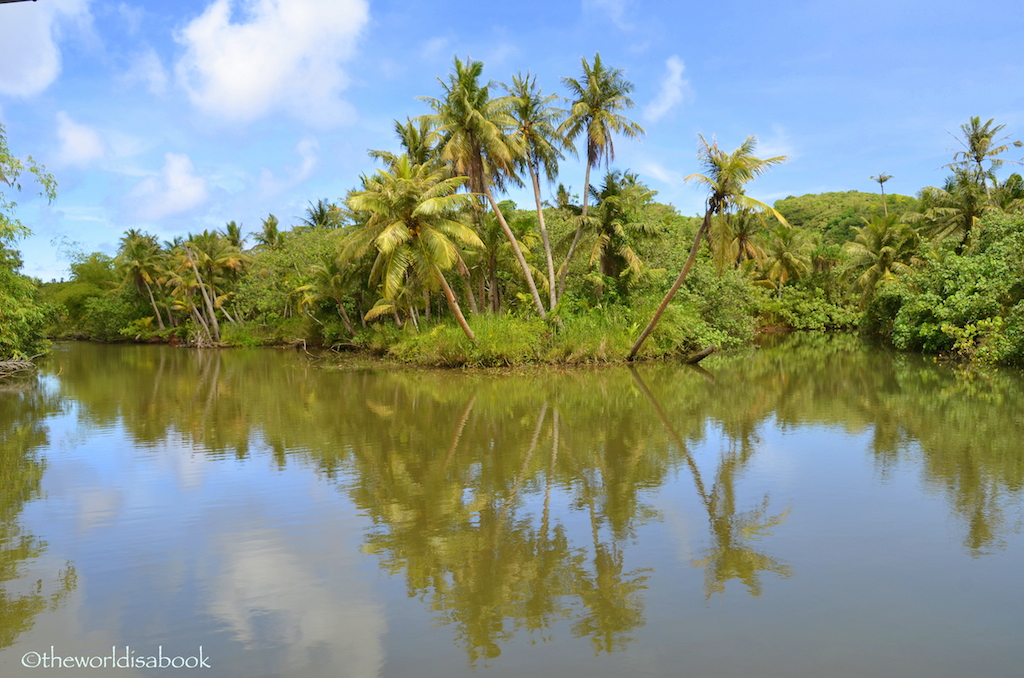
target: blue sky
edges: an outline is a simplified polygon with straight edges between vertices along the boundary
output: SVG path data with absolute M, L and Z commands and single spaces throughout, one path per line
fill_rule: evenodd
M 486 78 L 507 82 L 518 71 L 532 70 L 545 92 L 564 94 L 559 78 L 579 75 L 581 59 L 597 52 L 635 84 L 633 118 L 648 130 L 644 140 L 617 142 L 614 167 L 632 170 L 684 214 L 703 212 L 703 193 L 681 179 L 696 170 L 696 135 L 714 136 L 729 150 L 755 134 L 760 157 L 784 154 L 792 158 L 751 184 L 749 194 L 765 201 L 823 191 L 878 190 L 869 177 L 888 172 L 887 192 L 913 195 L 923 186 L 941 184 L 957 142 L 953 136 L 971 116 L 997 119 L 1015 139 L 1024 138 L 1024 14 L 1016 2 L 748 2 L 728 0 L 712 3 L 585 0 L 581 2 L 407 3 L 366 0 L 196 0 L 102 3 L 91 0 L 40 0 L 0 5 L 0 116 L 14 154 L 43 162 L 59 181 L 59 197 L 50 207 L 27 193 L 19 198 L 18 216 L 35 234 L 20 242 L 26 273 L 47 280 L 66 275 L 68 261 L 54 243 L 74 242 L 80 250 L 113 253 L 124 230 L 137 227 L 166 239 L 237 221 L 250 233 L 272 212 L 287 226 L 298 222 L 310 201 L 339 199 L 374 167 L 366 149 L 397 149 L 391 121 L 428 112 L 416 96 L 437 96 L 455 54 L 484 61 Z M 584 179 L 581 162 L 563 162 L 560 179 L 579 193 Z M 510 197 L 525 206 L 529 194 L 515 191 Z

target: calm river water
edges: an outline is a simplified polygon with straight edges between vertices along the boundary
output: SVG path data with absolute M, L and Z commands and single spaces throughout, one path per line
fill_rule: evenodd
M 757 350 L 709 358 L 701 369 L 669 364 L 509 376 L 427 371 L 347 371 L 317 367 L 299 353 L 271 350 L 200 351 L 148 346 L 62 345 L 32 380 L 0 383 L 0 675 L 166 675 L 159 663 L 207 664 L 204 675 L 367 678 L 480 676 L 695 677 L 1004 677 L 1024 671 L 1024 381 L 1018 372 L 976 372 L 870 348 L 849 337 L 794 336 Z

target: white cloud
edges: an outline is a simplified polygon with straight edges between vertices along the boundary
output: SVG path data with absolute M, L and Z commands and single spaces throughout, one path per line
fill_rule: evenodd
M 646 161 L 641 166 L 641 171 L 644 175 L 648 175 L 657 180 L 673 186 L 679 186 L 683 184 L 684 180 L 684 176 L 682 173 L 670 170 L 658 163 L 653 161 Z
M 90 127 L 73 121 L 67 113 L 62 111 L 57 114 L 57 133 L 61 146 L 58 156 L 58 161 L 64 165 L 73 165 L 84 166 L 95 160 L 102 159 L 106 153 L 105 147 L 98 133 Z
M 314 138 L 301 140 L 296 147 L 296 151 L 302 160 L 301 165 L 290 172 L 290 176 L 278 179 L 267 167 L 262 169 L 259 183 L 261 198 L 279 194 L 304 182 L 312 173 L 319 163 L 319 145 Z
M 667 73 L 662 80 L 659 92 L 656 98 L 647 105 L 644 110 L 645 119 L 651 122 L 656 122 L 666 115 L 671 109 L 684 102 L 690 93 L 689 82 L 683 76 L 685 66 L 682 60 L 674 54 L 666 60 Z
M 3 26 L 0 41 L 0 94 L 27 97 L 40 93 L 56 79 L 61 69 L 61 56 L 58 42 L 64 27 L 76 24 L 81 28 L 89 24 L 88 0 L 48 0 L 44 2 L 30 2 L 7 4 L 3 6 Z
M 138 83 L 144 84 L 151 93 L 161 95 L 166 92 L 168 81 L 168 75 L 159 56 L 153 48 L 149 47 L 148 49 L 137 54 L 132 59 L 132 64 L 123 76 L 124 81 L 131 84 Z
M 450 58 L 450 43 L 449 39 L 441 37 L 436 37 L 427 41 L 422 47 L 420 51 L 420 57 L 426 61 L 431 61 L 441 57 Z
M 195 169 L 189 157 L 184 154 L 166 153 L 164 166 L 159 176 L 151 176 L 139 183 L 131 192 L 128 197 L 129 202 L 134 206 L 137 216 L 144 220 L 158 220 L 168 216 L 189 210 L 203 203 L 208 197 L 205 180 L 195 175 Z
M 757 157 L 762 158 L 769 158 L 779 156 L 787 156 L 791 159 L 794 155 L 794 148 L 787 132 L 784 127 L 777 125 L 773 125 L 772 130 L 772 135 L 768 137 L 758 138 L 758 144 L 755 151 Z
M 632 28 L 631 24 L 625 21 L 627 0 L 583 0 L 583 9 L 587 14 L 596 10 L 604 12 L 618 28 L 625 30 Z
M 248 121 L 275 110 L 287 111 L 307 121 L 326 126 L 351 119 L 354 114 L 352 107 L 339 97 L 350 80 L 341 65 L 354 55 L 356 43 L 369 18 L 367 0 L 335 0 L 328 2 L 313 0 L 214 0 L 201 15 L 186 26 L 176 38 L 187 50 L 176 66 L 177 79 L 186 89 L 193 103 L 208 113 L 232 120 Z

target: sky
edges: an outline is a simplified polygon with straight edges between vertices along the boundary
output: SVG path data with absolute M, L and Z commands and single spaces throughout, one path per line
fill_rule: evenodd
M 1024 14 L 1016 1 L 884 1 L 838 2 L 721 0 L 715 3 L 614 0 L 425 3 L 372 0 L 192 0 L 121 2 L 40 0 L 0 5 L 0 118 L 13 154 L 42 162 L 58 181 L 58 197 L 51 205 L 34 194 L 38 187 L 24 183 L 16 214 L 34 233 L 19 242 L 26 274 L 45 280 L 65 278 L 74 252 L 115 254 L 123 232 L 133 227 L 167 240 L 237 221 L 250 234 L 272 213 L 286 226 L 297 224 L 312 200 L 339 201 L 376 167 L 367 149 L 399 150 L 392 122 L 430 112 L 420 97 L 438 97 L 455 55 L 484 62 L 484 77 L 499 83 L 530 70 L 545 93 L 566 94 L 560 78 L 580 76 L 582 60 L 596 55 L 635 85 L 629 116 L 647 130 L 642 140 L 617 139 L 612 168 L 633 171 L 685 216 L 703 213 L 704 192 L 682 178 L 700 169 L 695 156 L 699 134 L 731 151 L 753 134 L 759 157 L 790 157 L 748 186 L 748 195 L 769 202 L 792 195 L 833 191 L 878 191 L 872 176 L 890 174 L 885 192 L 913 195 L 926 185 L 941 185 L 958 144 L 956 135 L 972 115 L 997 121 L 1013 139 L 1024 139 Z M 582 191 L 584 164 L 571 158 L 562 163 L 559 180 L 578 194 Z M 524 207 L 532 204 L 532 194 L 516 189 L 506 196 Z

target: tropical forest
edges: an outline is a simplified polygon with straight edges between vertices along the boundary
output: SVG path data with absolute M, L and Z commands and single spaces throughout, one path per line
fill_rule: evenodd
M 760 157 L 754 136 L 733 150 L 700 135 L 688 180 L 706 191 L 706 213 L 689 217 L 662 203 L 640 174 L 616 164 L 615 146 L 645 137 L 644 127 L 630 118 L 632 83 L 597 54 L 555 92 L 545 92 L 529 71 L 502 83 L 488 80 L 481 62 L 457 57 L 433 97 L 422 97 L 423 114 L 394 122 L 395 147 L 367 152 L 375 168 L 356 178 L 343 197 L 310 199 L 303 219 L 288 225 L 269 213 L 254 233 L 235 223 L 162 241 L 138 228 L 125 231 L 115 253 L 72 251 L 69 279 L 44 283 L 21 275 L 16 240 L 27 231 L 13 209 L 24 178 L 54 200 L 57 181 L 41 165 L 12 156 L 0 127 L 0 177 L 6 194 L 0 204 L 0 357 L 13 368 L 44 353 L 49 340 L 167 343 L 194 347 L 288 345 L 352 352 L 410 364 L 447 367 L 598 363 L 677 356 L 685 358 L 749 343 L 758 334 L 795 330 L 856 332 L 899 349 L 987 363 L 1022 364 L 1024 354 L 1024 180 L 1014 168 L 1021 143 L 997 120 L 972 117 L 960 126 L 943 185 L 922 187 L 916 196 L 886 194 L 887 173 L 871 176 L 878 193 L 854 191 L 786 197 L 769 204 L 757 199 L 756 177 L 787 161 L 786 156 Z M 583 177 L 567 177 L 558 164 L 570 156 L 585 161 Z M 512 188 L 528 189 L 534 200 L 520 206 L 506 197 Z

